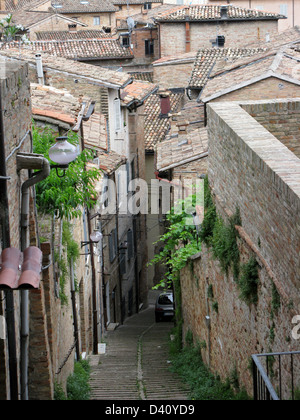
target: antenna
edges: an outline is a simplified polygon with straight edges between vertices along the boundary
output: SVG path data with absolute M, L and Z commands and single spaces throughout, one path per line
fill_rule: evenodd
M 128 17 L 127 19 L 127 23 L 130 34 L 131 33 L 135 26 L 135 22 L 133 18 L 132 17 Z

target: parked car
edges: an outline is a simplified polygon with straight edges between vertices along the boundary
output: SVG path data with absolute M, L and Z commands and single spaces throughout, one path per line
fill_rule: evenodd
M 158 296 L 155 307 L 155 314 L 156 322 L 160 322 L 161 321 L 168 318 L 173 318 L 175 314 L 173 293 L 171 292 L 165 292 L 161 294 Z

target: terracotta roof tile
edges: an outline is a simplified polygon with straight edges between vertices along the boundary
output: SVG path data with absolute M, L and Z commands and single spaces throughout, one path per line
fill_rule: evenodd
M 158 171 L 164 171 L 201 158 L 202 157 L 206 157 L 208 152 L 208 134 L 206 128 L 198 128 L 183 134 L 174 136 L 156 145 L 157 159 L 156 163 Z
M 251 84 L 268 77 L 287 78 L 291 82 L 300 85 L 300 76 L 299 71 L 300 53 L 293 48 L 287 47 L 278 51 L 270 51 L 256 55 L 250 58 L 235 60 L 224 65 L 224 62 L 218 63 L 215 69 L 202 92 L 200 97 L 203 102 L 207 102 L 223 95 Z M 292 55 L 288 54 L 292 51 Z
M 228 60 L 233 58 L 246 57 L 256 54 L 261 51 L 259 48 L 207 48 L 205 49 L 200 49 L 197 54 L 195 61 L 194 67 L 192 73 L 189 83 L 189 88 L 196 89 L 201 89 L 206 83 L 212 70 L 218 59 L 223 58 L 224 60 Z
M 160 98 L 158 94 L 152 94 L 145 102 L 145 115 L 146 113 L 145 122 L 145 148 L 147 152 L 153 152 L 155 145 L 163 140 L 168 132 L 170 128 L 170 122 L 169 118 L 161 118 L 161 109 Z M 184 96 L 184 93 L 170 93 L 171 105 L 171 112 L 177 112 L 180 106 L 182 100 Z
M 84 140 L 86 147 L 90 148 L 94 148 L 98 149 L 107 150 L 108 146 L 107 129 L 107 121 L 105 115 L 95 112 L 88 121 L 83 121 Z
M 144 81 L 139 81 L 135 80 L 132 84 L 126 86 L 126 88 L 121 91 L 121 98 L 124 104 L 128 106 L 133 102 L 137 101 L 140 102 L 144 102 L 146 98 L 147 98 L 152 94 L 158 89 L 158 85 L 154 84 Z
M 32 112 L 34 117 L 44 117 L 49 118 L 66 123 L 71 127 L 75 125 L 77 120 L 78 115 L 81 109 L 81 103 L 78 98 L 76 98 L 70 94 L 67 90 L 63 90 L 48 86 L 43 86 L 32 83 L 31 86 L 31 92 Z
M 90 79 L 92 81 L 100 86 L 115 88 L 123 88 L 132 81 L 131 76 L 126 73 L 118 72 L 105 68 L 75 61 L 60 57 L 55 57 L 46 53 L 42 53 L 43 65 L 45 69 L 60 71 L 76 76 Z M 12 60 L 25 61 L 36 66 L 36 58 L 35 56 L 36 52 L 29 49 L 23 48 L 17 49 L 0 50 L 0 56 Z
M 59 13 L 65 14 L 72 13 L 85 13 L 106 12 L 113 12 L 117 11 L 112 2 L 108 0 L 89 0 L 87 4 L 82 4 L 80 0 L 60 0 L 56 2 L 63 6 L 59 8 Z
M 202 21 L 221 20 L 221 8 L 225 6 L 217 5 L 193 5 L 189 6 L 179 6 L 170 11 L 163 13 L 154 20 L 160 22 L 185 21 L 187 18 L 191 21 Z M 250 9 L 229 5 L 227 5 L 227 20 L 246 20 L 269 19 L 277 19 L 286 18 L 285 16 L 274 13 L 262 11 L 254 9 Z
M 33 41 L 28 48 L 32 49 L 32 51 L 39 52 L 43 51 L 56 57 L 61 57 L 78 60 L 93 59 L 128 59 L 133 58 L 133 53 L 131 49 L 121 46 L 120 40 L 114 39 L 96 39 L 70 40 L 48 41 Z M 13 48 L 16 46 L 12 43 L 10 46 L 6 45 L 5 48 Z
M 70 40 L 97 39 L 108 38 L 112 38 L 111 34 L 106 33 L 102 30 L 90 30 L 79 30 L 75 32 L 65 31 L 52 31 L 36 32 L 36 36 L 38 41 L 51 41 Z

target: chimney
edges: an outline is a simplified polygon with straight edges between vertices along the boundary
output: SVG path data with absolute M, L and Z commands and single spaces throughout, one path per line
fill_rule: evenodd
M 162 118 L 166 118 L 168 117 L 170 112 L 171 112 L 171 107 L 170 92 L 166 91 L 163 91 L 159 92 L 161 108 L 161 116 Z
M 180 135 L 182 134 L 186 135 L 187 133 L 187 128 L 189 125 L 189 121 L 185 120 L 182 121 L 177 123 L 178 130 L 178 134 Z
M 225 19 L 224 20 L 228 19 L 228 7 L 227 5 L 223 5 L 223 7 L 222 5 L 220 11 L 221 15 L 221 19 Z
M 36 59 L 37 73 L 38 79 L 38 83 L 42 85 L 44 85 L 44 74 L 43 70 L 42 59 L 41 54 L 37 54 L 35 55 Z

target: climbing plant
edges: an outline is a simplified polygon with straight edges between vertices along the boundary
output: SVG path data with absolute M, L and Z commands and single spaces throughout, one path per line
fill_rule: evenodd
M 36 189 L 36 197 L 38 210 L 47 214 L 55 214 L 57 217 L 66 219 L 80 217 L 82 207 L 92 208 L 94 206 L 96 194 L 95 187 L 95 182 L 100 176 L 101 172 L 97 169 L 84 170 L 87 162 L 93 159 L 94 155 L 94 151 L 86 149 L 82 151 L 74 162 L 70 163 L 64 177 L 58 177 L 56 171 L 52 170 L 49 176 L 43 181 L 37 184 Z M 33 149 L 34 153 L 43 155 L 52 163 L 49 157 L 49 150 L 51 146 L 55 144 L 55 133 L 51 129 L 47 127 L 42 131 L 33 125 Z M 78 135 L 72 132 L 68 134 L 69 142 L 75 145 L 79 145 L 79 140 Z
M 195 225 L 186 223 L 187 219 L 192 217 L 189 209 L 195 206 L 196 197 L 193 195 L 179 202 L 176 208 L 174 206 L 167 215 L 167 230 L 165 234 L 161 236 L 157 243 L 163 243 L 163 250 L 148 264 L 151 265 L 160 263 L 168 267 L 168 271 L 165 276 L 155 288 L 164 287 L 162 288 L 167 288 L 177 281 L 180 270 L 186 266 L 191 256 L 199 252 L 200 248 L 198 243 L 197 232 Z M 182 211 L 178 211 L 179 207 Z

